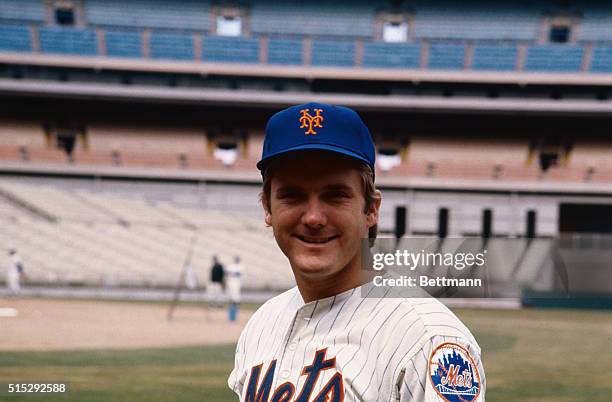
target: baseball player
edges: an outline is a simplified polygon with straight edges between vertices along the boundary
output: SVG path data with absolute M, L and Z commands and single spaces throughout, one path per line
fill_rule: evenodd
M 239 256 L 234 256 L 233 263 L 228 265 L 226 269 L 226 286 L 229 300 L 228 313 L 230 321 L 235 321 L 238 313 L 238 307 L 241 301 L 241 288 L 243 267 Z
M 244 329 L 237 345 L 234 368 L 228 380 L 229 385 L 245 402 L 437 401 L 484 401 L 485 379 L 478 344 L 470 332 L 449 309 L 433 298 L 405 298 L 367 297 L 374 287 L 362 275 L 362 239 L 375 239 L 382 194 L 374 186 L 375 148 L 369 132 L 357 113 L 347 108 L 316 103 L 308 103 L 283 110 L 273 116 L 267 124 L 261 161 L 257 165 L 263 176 L 262 201 L 266 223 L 272 227 L 277 243 L 290 262 L 297 286 L 265 303 L 252 317 Z
M 19 295 L 21 291 L 21 280 L 24 275 L 24 271 L 23 266 L 21 259 L 19 255 L 15 249 L 11 248 L 9 251 L 9 260 L 6 273 L 6 283 L 9 297 L 15 297 Z

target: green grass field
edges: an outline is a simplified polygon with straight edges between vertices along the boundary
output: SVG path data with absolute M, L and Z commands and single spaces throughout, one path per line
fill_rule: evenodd
M 473 331 L 482 348 L 488 386 L 487 401 L 571 401 L 608 402 L 612 399 L 612 312 L 540 310 L 506 311 L 461 309 L 455 311 Z M 0 382 L 69 381 L 70 391 L 64 396 L 56 398 L 9 397 L 17 401 L 35 400 L 68 401 L 207 401 L 220 402 L 237 400 L 226 387 L 226 379 L 233 363 L 233 345 L 218 347 L 199 347 L 131 350 L 127 351 L 108 350 L 52 352 L 0 352 Z M 8 396 L 0 396 L 0 400 L 9 400 Z

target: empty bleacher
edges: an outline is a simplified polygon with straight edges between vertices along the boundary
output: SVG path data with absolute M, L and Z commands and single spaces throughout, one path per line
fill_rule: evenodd
M 197 30 L 208 31 L 210 24 L 210 2 L 205 0 L 201 1 L 197 0 L 170 1 L 164 0 L 132 0 L 128 1 L 114 0 L 86 0 L 85 5 L 85 13 L 89 24 L 97 26 L 111 27 L 148 28 L 161 28 L 177 30 Z
M 517 66 L 517 60 L 518 50 L 516 45 L 490 44 L 477 44 L 474 46 L 471 64 L 471 68 L 474 70 L 509 71 L 515 70 Z
M 349 67 L 355 65 L 355 43 L 350 41 L 315 40 L 312 43 L 313 52 L 312 53 L 312 66 L 320 66 Z
M 193 35 L 185 33 L 152 32 L 150 39 L 150 54 L 152 58 L 159 59 L 192 60 L 194 59 L 194 48 Z
M 410 3 L 415 11 L 415 34 L 417 38 L 432 39 L 502 40 L 536 40 L 538 32 L 541 9 L 537 1 L 532 4 L 523 3 L 519 5 L 515 3 L 490 3 L 484 7 L 482 3 L 472 1 L 462 2 L 459 6 L 457 2 L 443 1 L 431 2 L 427 1 L 416 1 Z
M 378 42 L 366 42 L 364 46 L 363 66 L 377 68 L 396 68 L 415 69 L 420 67 L 421 47 L 419 44 L 390 43 Z
M 612 7 L 602 3 L 581 1 L 574 5 L 577 22 L 567 44 L 547 44 L 547 21 L 558 12 L 563 16 L 563 10 L 546 0 L 517 4 L 505 2 L 486 5 L 472 0 L 460 4 L 444 0 L 433 2 L 418 0 L 395 9 L 388 3 L 348 2 L 305 3 L 294 0 L 283 2 L 261 1 L 244 3 L 236 8 L 242 11 L 242 37 L 218 37 L 214 24 L 224 6 L 208 1 L 187 0 L 175 2 L 164 0 L 109 1 L 91 0 L 83 2 L 83 9 L 77 8 L 75 26 L 60 26 L 52 21 L 49 4 L 35 0 L 19 1 L 11 0 L 0 3 L 0 52 L 40 52 L 48 54 L 137 58 L 199 62 L 285 65 L 298 66 L 307 64 L 320 67 L 414 69 L 420 67 L 421 53 L 425 56 L 423 67 L 434 70 L 513 71 L 569 73 L 583 72 L 610 73 L 609 43 L 612 37 Z M 404 14 L 409 27 L 407 43 L 388 43 L 381 41 L 381 16 L 391 13 Z
M 501 180 L 532 180 L 539 178 L 539 169 L 536 164 L 527 165 L 527 145 L 524 141 L 518 140 L 466 139 L 414 137 L 411 142 L 410 149 L 404 162 L 387 173 L 393 175 L 403 175 L 412 177 L 453 178 Z M 478 158 L 473 157 L 478 154 Z
M 608 73 L 612 72 L 612 47 L 608 46 L 596 46 L 593 50 L 590 68 L 591 72 L 600 73 Z
M 3 0 L 0 4 L 0 21 L 10 21 L 33 22 L 42 22 L 45 17 L 44 3 L 42 1 L 34 0 Z
M 229 37 L 218 37 L 212 36 L 203 39 L 203 59 L 207 61 L 218 62 L 256 63 L 259 62 L 259 44 L 258 40 L 251 38 Z
M 106 55 L 110 57 L 120 57 L 139 58 L 143 56 L 142 47 L 142 34 L 138 31 L 116 30 L 106 30 L 104 38 L 106 50 Z
M 95 123 L 88 125 L 86 143 L 78 137 L 71 158 L 64 151 L 47 142 L 41 126 L 23 121 L 3 120 L 0 126 L 0 135 L 3 139 L 0 149 L 0 161 L 13 164 L 18 163 L 24 166 L 75 166 L 126 169 L 146 168 L 168 173 L 178 170 L 188 170 L 252 172 L 259 158 L 262 145 L 262 133 L 253 131 L 244 147 L 239 149 L 235 161 L 229 164 L 215 158 L 214 146 L 199 127 L 161 127 Z M 464 136 L 454 139 L 442 136 L 427 137 L 411 136 L 410 144 L 397 166 L 378 166 L 381 177 L 388 175 L 414 177 L 479 179 L 484 180 L 552 180 L 574 182 L 612 182 L 612 165 L 609 161 L 609 156 L 612 152 L 607 143 L 582 140 L 576 140 L 569 159 L 561 161 L 546 172 L 542 172 L 536 157 L 530 157 L 529 139 L 485 139 L 481 137 L 468 138 Z
M 297 39 L 286 39 L 270 38 L 268 42 L 268 64 L 293 65 L 300 65 L 304 63 L 303 56 L 304 51 L 303 48 L 303 40 Z
M 8 51 L 13 52 L 15 51 L 28 52 L 32 51 L 30 31 L 26 26 L 18 25 L 0 25 L 0 51 Z
M 532 46 L 528 48 L 524 71 L 545 72 L 577 72 L 582 69 L 584 48 L 581 46 L 555 45 L 548 45 L 546 46 Z
M 223 263 L 230 263 L 235 255 L 240 255 L 245 265 L 244 287 L 251 289 L 284 289 L 293 284 L 291 271 L 285 258 L 277 247 L 270 231 L 260 222 L 248 217 L 212 211 L 183 208 L 168 202 L 153 204 L 133 194 L 129 197 L 119 194 L 99 194 L 82 190 L 74 191 L 48 186 L 38 186 L 2 180 L 0 184 L 0 221 L 4 229 L 0 233 L 0 251 L 13 247 L 21 253 L 30 283 L 61 285 L 171 287 L 176 285 L 185 258 L 193 242 L 192 265 L 202 287 L 207 283 L 212 256 L 217 254 Z M 53 222 L 38 216 L 25 206 L 34 205 L 57 219 Z M 5 197 L 7 193 L 11 195 L 12 202 Z
M 253 33 L 260 34 L 287 35 L 302 35 L 352 37 L 372 37 L 372 22 L 376 5 L 372 3 L 356 3 L 348 1 L 334 2 L 322 2 L 314 3 L 291 0 L 280 2 L 253 2 L 251 10 L 251 29 Z
M 92 29 L 82 29 L 58 27 L 45 27 L 39 29 L 40 41 L 40 45 L 42 52 L 47 53 L 92 56 L 97 54 L 97 40 L 95 31 Z
M 582 17 L 578 34 L 578 39 L 583 42 L 590 41 L 594 41 L 609 42 L 612 38 L 612 7 L 609 2 L 581 0 L 575 5 L 582 11 Z
M 464 68 L 465 62 L 465 45 L 457 44 L 433 43 L 429 45 L 428 62 L 428 68 L 435 70 L 460 70 Z

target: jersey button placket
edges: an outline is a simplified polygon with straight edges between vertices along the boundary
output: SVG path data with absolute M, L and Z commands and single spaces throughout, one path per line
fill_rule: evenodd
M 297 348 L 297 337 L 300 332 L 304 322 L 302 319 L 304 311 L 298 310 L 295 315 L 294 322 L 291 332 L 287 334 L 285 342 L 286 347 L 278 366 L 278 379 L 274 379 L 274 387 L 278 386 L 279 384 L 287 381 L 291 375 L 291 364 L 293 360 L 293 356 Z

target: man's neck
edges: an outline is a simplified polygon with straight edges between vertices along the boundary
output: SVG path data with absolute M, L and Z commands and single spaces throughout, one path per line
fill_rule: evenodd
M 336 276 L 320 278 L 304 277 L 298 274 L 295 275 L 298 289 L 305 303 L 337 295 L 346 291 L 362 285 L 369 280 L 363 273 L 358 264 L 356 267 L 348 267 L 342 270 Z

